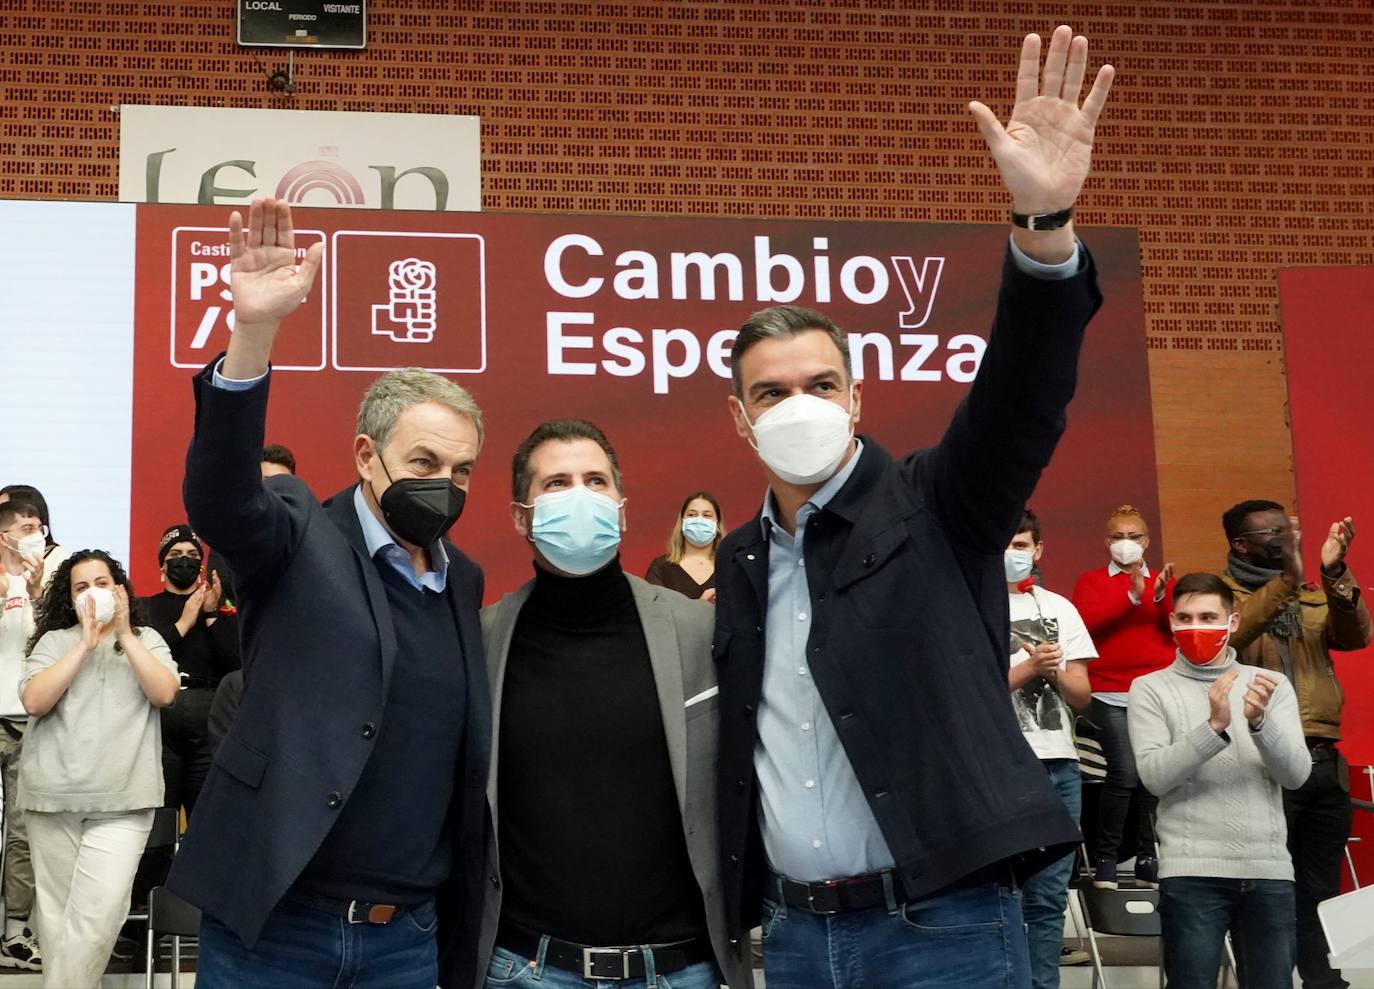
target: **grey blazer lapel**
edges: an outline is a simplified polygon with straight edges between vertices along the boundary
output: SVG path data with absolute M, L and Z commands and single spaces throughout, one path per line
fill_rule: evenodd
M 488 777 L 488 794 L 495 829 L 498 810 L 497 803 L 497 769 L 499 762 L 499 746 L 504 678 L 514 628 L 521 610 L 532 590 L 533 582 L 529 582 L 516 591 L 507 595 L 481 612 L 481 629 L 492 701 L 492 728 L 490 766 Z
M 676 627 L 671 611 L 662 599 L 660 589 L 627 572 L 641 621 L 650 657 L 680 810 L 685 814 L 687 790 L 687 738 L 682 666 Z

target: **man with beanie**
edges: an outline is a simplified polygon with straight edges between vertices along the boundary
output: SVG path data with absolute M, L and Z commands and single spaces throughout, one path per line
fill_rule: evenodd
M 1332 523 L 1320 550 L 1320 584 L 1305 581 L 1298 519 L 1289 517 L 1278 502 L 1250 499 L 1225 511 L 1222 522 L 1229 545 L 1228 566 L 1223 576 L 1239 600 L 1239 628 L 1233 640 L 1241 662 L 1281 672 L 1291 681 L 1313 765 L 1311 776 L 1301 788 L 1285 793 L 1289 846 L 1296 876 L 1297 928 L 1297 966 L 1305 989 L 1342 989 L 1349 984 L 1328 963 L 1328 946 L 1315 909 L 1320 902 L 1340 893 L 1340 873 L 1352 822 L 1347 763 L 1339 751 L 1343 697 L 1330 652 L 1362 649 L 1371 642 L 1371 620 L 1357 581 L 1344 560 L 1356 530 L 1350 516 Z
M 1237 664 L 1236 649 L 1227 645 L 1241 623 L 1231 588 L 1214 574 L 1194 573 L 1179 579 L 1172 599 L 1171 622 L 1178 653 L 1172 666 L 1136 679 L 1130 690 L 1129 733 L 1141 781 L 1159 798 L 1160 900 L 1165 975 L 1171 989 L 1211 989 L 1215 986 L 1226 932 L 1230 931 L 1241 989 L 1268 989 L 1289 985 L 1296 948 L 1293 866 L 1287 847 L 1282 791 L 1300 788 L 1313 768 L 1303 739 L 1295 692 L 1284 675 Z
M 221 611 L 222 589 L 218 572 L 202 577 L 205 550 L 189 524 L 168 526 L 159 541 L 157 555 L 164 590 L 144 600 L 148 622 L 166 641 L 178 666 L 182 690 L 175 704 L 162 710 L 163 763 L 166 786 L 166 806 L 183 807 L 191 814 L 209 771 L 212 751 L 207 735 L 207 718 L 217 684 L 224 676 L 240 667 L 238 615 Z
M 746 949 L 730 945 L 720 893 L 714 776 L 719 700 L 710 646 L 714 616 L 712 607 L 623 572 L 618 552 L 625 516 L 621 469 L 613 447 L 598 426 L 572 419 L 543 423 L 519 446 L 512 463 L 514 528 L 535 553 L 534 579 L 482 612 L 482 628 L 493 698 L 491 804 L 498 840 L 490 850 L 481 935 L 487 989 L 519 983 L 551 989 L 580 989 L 592 983 L 629 989 L 716 989 L 722 982 L 743 989 L 753 984 Z

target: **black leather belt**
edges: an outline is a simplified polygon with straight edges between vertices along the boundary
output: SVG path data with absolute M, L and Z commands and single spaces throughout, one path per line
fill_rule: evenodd
M 818 915 L 830 915 L 887 906 L 887 897 L 883 872 L 853 878 L 811 883 L 800 882 L 779 876 L 775 877 L 781 887 L 782 898 L 787 906 Z M 992 884 L 1010 886 L 1014 878 L 1006 862 L 1000 862 L 972 872 L 939 891 L 934 895 L 959 889 Z M 891 881 L 893 897 L 898 905 L 910 901 L 899 879 L 893 874 Z
M 289 890 L 283 898 L 287 901 L 343 918 L 350 924 L 368 924 L 383 926 L 405 915 L 409 907 L 392 904 L 372 903 L 359 900 L 344 900 L 293 890 Z
M 215 678 L 195 676 L 179 673 L 180 689 L 184 690 L 192 688 L 212 688 L 217 687 L 220 678 Z
M 544 956 L 545 963 L 578 974 L 587 979 L 624 980 L 645 978 L 644 952 L 638 947 L 591 947 L 550 937 Z M 661 945 L 651 945 L 656 973 L 662 975 L 670 974 L 699 963 L 713 960 L 713 953 L 707 938 L 696 939 Z M 496 943 L 510 952 L 533 959 L 537 958 L 542 936 L 510 924 L 501 924 Z

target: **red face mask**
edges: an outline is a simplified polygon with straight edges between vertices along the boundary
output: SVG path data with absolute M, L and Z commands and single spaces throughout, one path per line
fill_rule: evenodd
M 1172 630 L 1178 650 L 1187 660 L 1196 665 L 1205 666 L 1217 658 L 1226 647 L 1231 633 L 1229 624 L 1215 626 L 1201 625 L 1173 626 Z

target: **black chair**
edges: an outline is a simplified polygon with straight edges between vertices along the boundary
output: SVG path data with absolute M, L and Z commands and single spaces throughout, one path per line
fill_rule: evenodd
M 169 848 L 174 852 L 179 844 L 180 832 L 180 808 L 162 807 L 155 810 L 152 827 L 145 845 L 144 856 L 151 852 L 156 853 Z M 149 914 L 141 912 L 130 912 L 127 921 L 146 921 Z
M 1152 888 L 1138 888 L 1098 889 L 1089 882 L 1078 885 L 1077 892 L 1087 924 L 1087 932 L 1094 973 L 1092 986 L 1106 989 L 1107 985 L 1097 938 L 1097 934 L 1137 937 L 1161 938 L 1160 916 L 1158 911 L 1159 891 Z M 1161 940 L 1161 956 L 1159 962 L 1159 986 L 1164 987 L 1164 978 Z
M 174 989 L 178 988 L 181 962 L 181 937 L 196 937 L 200 931 L 201 914 L 199 910 L 164 887 L 159 886 L 151 889 L 149 896 L 148 929 L 146 943 L 146 989 L 155 989 L 156 943 L 161 935 L 172 934 L 171 967 L 170 986 Z

